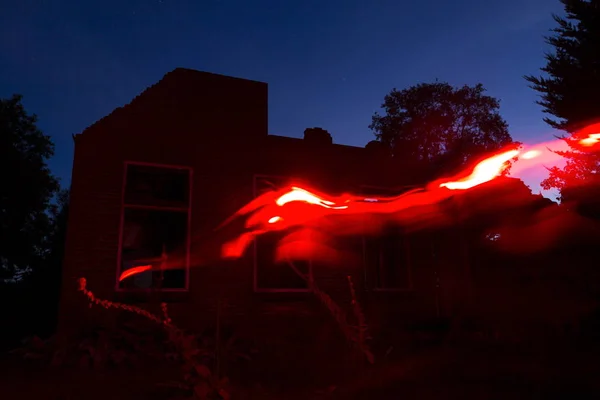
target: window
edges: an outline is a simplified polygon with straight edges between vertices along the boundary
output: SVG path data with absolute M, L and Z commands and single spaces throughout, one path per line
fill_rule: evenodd
M 125 170 L 120 238 L 117 277 L 130 268 L 146 265 L 151 265 L 153 269 L 136 274 L 117 283 L 117 289 L 142 289 L 187 290 L 189 274 L 189 253 L 191 169 L 184 167 L 161 166 L 133 163 L 126 163 Z
M 372 282 L 373 288 L 377 290 L 406 290 L 411 288 L 410 265 L 409 249 L 408 242 L 400 229 L 393 227 L 389 227 L 377 237 L 365 238 L 365 262 Z
M 254 290 L 258 292 L 303 292 L 308 291 L 308 282 L 297 274 L 299 272 L 305 276 L 312 276 L 312 264 L 308 261 L 293 261 L 292 265 L 287 262 L 276 262 L 275 257 L 278 242 L 285 236 L 286 232 L 278 231 L 264 234 L 256 238 L 254 245 Z M 257 197 L 266 192 L 279 189 L 289 182 L 287 179 L 279 177 L 259 176 L 254 176 L 254 196 Z
M 412 288 L 410 265 L 410 256 L 409 241 L 407 236 L 400 226 L 390 224 L 384 227 L 382 232 L 376 236 L 364 237 L 363 241 L 364 245 L 364 257 L 367 279 L 374 290 L 393 291 L 408 290 Z M 364 187 L 362 191 L 363 195 L 370 198 L 389 197 L 396 196 L 402 193 L 402 190 L 394 191 L 387 189 L 368 187 Z

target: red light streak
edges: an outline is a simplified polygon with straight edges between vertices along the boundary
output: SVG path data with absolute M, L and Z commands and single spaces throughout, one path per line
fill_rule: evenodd
M 507 162 L 519 155 L 519 150 L 511 150 L 500 154 L 490 157 L 479 163 L 475 166 L 472 173 L 467 177 L 458 181 L 441 183 L 439 187 L 445 187 L 452 190 L 465 190 L 479 185 L 483 183 L 488 182 L 500 175 L 508 166 Z
M 580 143 L 584 146 L 590 147 L 600 142 L 600 133 L 596 133 L 594 134 L 590 134 L 587 138 L 580 140 Z
M 119 281 L 123 281 L 125 279 L 129 277 L 152 269 L 152 265 L 145 265 L 141 266 L 137 266 L 126 270 L 122 272 L 119 278 Z
M 275 217 L 270 218 L 268 221 L 269 224 L 273 224 L 281 220 L 281 217 L 277 216 L 273 216 Z
M 333 235 L 349 235 L 368 229 L 368 216 L 382 215 L 400 222 L 441 218 L 436 207 L 440 202 L 451 197 L 454 191 L 468 190 L 495 179 L 508 169 L 510 160 L 514 161 L 511 170 L 512 174 L 559 157 L 549 149 L 551 143 L 531 146 L 526 149 L 515 149 L 504 151 L 486 158 L 465 172 L 452 179 L 430 184 L 421 189 L 417 189 L 395 197 L 363 197 L 352 195 L 337 197 L 320 194 L 311 189 L 293 186 L 266 193 L 256 198 L 239 210 L 220 226 L 229 223 L 232 219 L 248 215 L 245 225 L 247 231 L 222 246 L 221 255 L 225 258 L 239 258 L 256 237 L 268 232 L 302 227 L 306 233 L 316 229 L 323 223 L 325 217 L 340 215 L 354 224 L 334 230 Z M 316 245 L 300 240 L 285 241 L 284 246 L 280 246 L 278 253 L 296 257 L 320 246 L 319 252 L 326 253 L 322 243 Z M 578 143 L 588 148 L 593 147 L 600 142 L 600 123 L 582 130 L 578 135 Z M 150 264 L 129 269 L 121 274 L 120 280 L 151 269 Z M 352 219 L 359 216 L 358 224 Z
M 520 159 L 526 159 L 526 160 L 535 158 L 541 155 L 541 151 L 539 150 L 530 150 L 521 155 Z

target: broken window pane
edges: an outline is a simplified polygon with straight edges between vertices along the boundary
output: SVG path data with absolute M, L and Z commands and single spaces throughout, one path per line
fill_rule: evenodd
M 134 267 L 144 265 L 152 265 L 155 270 L 137 274 L 119 283 L 121 288 L 149 288 L 182 289 L 186 287 L 187 249 L 187 232 L 188 216 L 186 212 L 125 208 L 122 235 L 121 272 Z M 166 258 L 166 264 L 161 261 L 164 254 Z
M 186 169 L 167 168 L 133 164 L 128 164 L 126 172 L 125 204 L 179 207 L 187 207 L 189 203 L 190 170 Z
M 409 248 L 407 237 L 403 233 L 401 227 L 397 226 L 388 225 L 377 235 L 364 238 L 365 250 L 364 256 L 367 269 L 374 287 L 378 289 L 405 289 L 410 288 L 411 284 L 410 279 L 410 259 Z M 362 195 L 369 198 L 386 198 L 398 196 L 409 189 L 404 188 L 397 190 L 382 188 L 370 187 L 366 187 L 361 190 Z

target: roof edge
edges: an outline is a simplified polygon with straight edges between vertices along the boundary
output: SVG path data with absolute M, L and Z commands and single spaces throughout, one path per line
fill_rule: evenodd
M 129 107 L 140 98 L 156 87 L 156 86 L 161 84 L 175 75 L 187 74 L 191 75 L 196 74 L 211 75 L 223 79 L 234 80 L 252 84 L 269 85 L 265 82 L 220 74 L 181 67 L 177 67 L 163 75 L 159 80 L 144 89 L 135 96 L 127 103 L 114 109 L 108 114 L 97 120 L 85 128 L 79 133 L 73 135 L 74 137 L 86 134 L 88 134 L 96 129 L 100 125 L 104 123 L 109 119 L 122 112 Z

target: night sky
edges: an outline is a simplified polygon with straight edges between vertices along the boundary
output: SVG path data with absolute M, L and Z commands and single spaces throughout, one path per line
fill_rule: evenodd
M 65 186 L 69 184 L 73 149 L 71 134 L 77 133 L 114 109 L 125 104 L 172 69 L 182 67 L 269 82 L 269 133 L 287 136 L 301 136 L 305 128 L 319 126 L 331 131 L 336 143 L 362 146 L 374 138 L 367 126 L 389 90 L 438 79 L 455 85 L 483 83 L 489 94 L 501 99 L 501 110 L 515 139 L 530 143 L 552 140 L 555 133 L 543 123 L 540 107 L 535 104 L 536 96 L 521 76 L 536 73 L 544 63 L 543 53 L 548 50 L 543 38 L 554 24 L 550 13 L 563 13 L 559 0 L 278 0 L 123 0 L 119 1 L 3 0 L 0 6 L 0 98 L 20 92 L 27 110 L 38 115 L 40 128 L 52 137 L 56 145 L 56 154 L 49 164 Z M 541 168 L 539 173 L 531 175 L 524 180 L 537 192 L 537 183 L 546 175 Z

